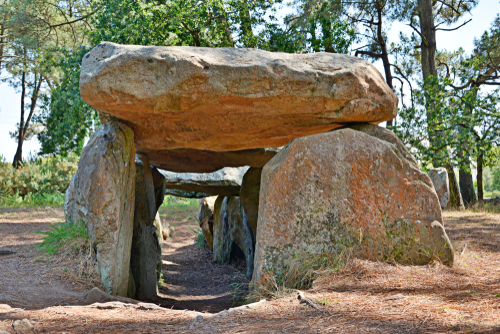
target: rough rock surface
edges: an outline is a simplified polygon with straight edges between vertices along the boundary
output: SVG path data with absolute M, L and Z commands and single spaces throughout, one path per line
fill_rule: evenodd
M 158 211 L 156 213 L 153 223 L 156 229 L 155 233 L 158 239 L 160 245 L 163 244 L 163 231 L 161 218 Z
M 210 250 L 213 251 L 214 215 L 214 209 L 215 201 L 217 197 L 213 196 L 207 198 L 199 199 L 199 204 L 200 206 L 198 215 L 199 225 L 203 232 L 206 241 Z
M 151 165 L 151 171 L 153 183 L 154 192 L 155 200 L 155 211 L 157 212 L 162 204 L 164 200 L 166 189 L 166 180 L 162 173 L 155 167 Z M 149 161 L 149 156 L 148 159 Z
M 194 173 L 211 173 L 226 167 L 235 167 L 248 166 L 261 168 L 279 152 L 280 148 L 259 148 L 253 149 L 234 151 L 220 152 L 204 150 L 190 149 L 161 150 L 147 149 L 142 150 L 150 159 L 156 163 L 159 168 L 173 172 Z
M 270 270 L 282 270 L 292 256 L 340 252 L 343 248 L 351 247 L 355 255 L 368 259 L 405 263 L 424 264 L 437 257 L 445 264 L 453 264 L 453 250 L 443 227 L 441 210 L 437 196 L 429 177 L 408 161 L 394 144 L 351 129 L 341 130 L 295 139 L 263 168 L 253 283 L 260 285 L 263 271 Z
M 207 193 L 191 191 L 187 191 L 175 189 L 166 189 L 165 195 L 170 195 L 178 197 L 187 198 L 192 198 L 199 199 L 209 197 L 213 196 L 212 195 Z
M 161 250 L 158 239 L 156 228 L 154 225 L 154 220 L 156 213 L 156 205 L 153 180 L 151 169 L 147 157 L 141 154 L 137 154 L 135 160 L 136 169 L 135 198 L 134 225 L 131 256 L 131 267 L 132 273 L 136 287 L 136 294 L 137 298 L 153 298 L 157 297 L 157 266 L 159 261 L 161 261 Z
M 240 192 L 240 199 L 249 223 L 255 234 L 257 230 L 257 225 L 259 206 L 259 195 L 261 183 L 261 178 L 262 168 L 249 168 L 243 177 Z
M 397 112 L 397 98 L 373 65 L 362 59 L 341 54 L 325 53 L 301 54 L 275 53 L 254 49 L 183 47 L 160 47 L 128 46 L 103 42 L 83 57 L 80 81 L 80 89 L 83 100 L 99 110 L 102 122 L 119 119 L 127 123 L 135 132 L 137 150 L 148 155 L 153 165 L 176 164 L 171 158 L 172 149 L 192 149 L 210 151 L 223 152 L 283 146 L 295 138 L 331 130 L 349 122 L 380 122 L 393 119 Z M 189 159 L 193 156 L 189 151 L 184 155 L 180 152 L 176 159 Z M 211 163 L 221 156 L 204 159 Z
M 248 167 L 240 167 L 238 168 L 224 168 L 218 171 L 211 173 L 175 173 L 161 170 L 161 172 L 166 179 L 166 189 L 175 189 L 183 191 L 192 192 L 215 195 L 230 196 L 239 195 L 242 179 Z
M 241 249 L 245 256 L 247 269 L 246 274 L 249 279 L 252 277 L 254 260 L 254 236 L 248 221 L 245 216 L 239 197 L 234 196 L 229 199 L 226 207 L 231 240 Z
M 135 193 L 135 166 L 134 159 L 135 155 L 134 134 L 130 128 L 117 122 L 112 122 L 102 125 L 90 138 L 88 144 L 83 148 L 77 171 L 66 192 L 65 211 L 67 221 L 84 223 L 87 227 L 91 244 L 97 250 L 97 257 L 98 267 L 102 283 L 107 293 L 115 295 L 127 296 L 133 224 Z
M 440 204 L 442 209 L 446 208 L 450 200 L 450 191 L 448 175 L 446 168 L 442 167 L 437 168 L 431 168 L 428 174 L 433 184 L 439 199 Z
M 229 218 L 227 212 L 227 205 L 230 197 L 218 196 L 215 202 L 214 207 L 214 215 L 213 238 L 213 251 L 214 261 L 220 264 L 224 264 L 229 263 L 231 256 L 232 242 L 230 234 Z

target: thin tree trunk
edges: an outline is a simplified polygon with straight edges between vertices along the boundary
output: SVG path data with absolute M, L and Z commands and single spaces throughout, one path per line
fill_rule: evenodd
M 23 71 L 22 73 L 21 88 L 22 86 L 21 95 L 21 115 L 18 132 L 18 145 L 15 156 L 14 155 L 13 166 L 15 168 L 19 168 L 22 162 L 22 147 L 24 140 L 24 135 L 25 131 L 24 126 L 24 120 L 25 106 L 24 102 L 26 89 L 26 72 Z
M 0 39 L 0 74 L 1 76 L 2 68 L 2 62 L 4 54 L 4 47 L 5 39 L 6 38 L 2 37 Z M 3 36 L 5 32 L 5 27 L 3 23 L 1 24 L 0 25 L 0 36 Z
M 480 152 L 477 159 L 477 178 L 478 198 L 478 203 L 482 206 L 484 201 L 483 180 L 483 154 L 484 153 Z

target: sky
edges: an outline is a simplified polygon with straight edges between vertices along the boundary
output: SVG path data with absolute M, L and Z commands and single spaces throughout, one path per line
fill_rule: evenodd
M 472 53 L 474 38 L 479 38 L 485 30 L 488 30 L 495 17 L 500 11 L 500 4 L 499 0 L 480 0 L 478 6 L 460 20 L 457 24 L 458 25 L 469 19 L 473 20 L 463 27 L 455 31 L 448 32 L 438 31 L 436 37 L 438 49 L 451 51 L 456 50 L 461 47 L 468 53 Z M 16 125 L 19 121 L 20 115 L 20 94 L 6 83 L 0 83 L 0 155 L 4 157 L 7 161 L 12 161 L 17 148 L 17 143 L 10 137 L 9 132 L 15 131 Z M 397 42 L 400 30 L 410 35 L 412 29 L 399 22 L 392 25 L 389 34 L 389 40 Z M 23 158 L 25 158 L 30 154 L 35 154 L 40 150 L 40 145 L 36 138 L 24 143 L 23 148 Z M 290 12 L 290 8 L 284 7 L 277 13 L 283 15 Z M 381 62 L 373 64 L 383 73 L 383 68 Z

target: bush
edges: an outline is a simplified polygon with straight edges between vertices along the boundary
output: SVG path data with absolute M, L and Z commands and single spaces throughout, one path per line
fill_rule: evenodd
M 39 158 L 33 158 L 23 163 L 21 168 L 17 169 L 13 168 L 11 164 L 5 161 L 4 157 L 0 156 L 0 206 L 46 206 L 63 205 L 64 201 L 64 193 L 77 170 L 79 157 L 73 154 L 66 157 L 55 156 L 51 156 Z

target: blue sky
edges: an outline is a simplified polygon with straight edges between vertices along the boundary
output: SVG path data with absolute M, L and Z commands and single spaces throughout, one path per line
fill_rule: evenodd
M 468 54 L 472 51 L 474 38 L 480 37 L 485 30 L 489 29 L 491 23 L 500 11 L 500 4 L 498 0 L 480 0 L 478 6 L 458 22 L 461 23 L 470 18 L 473 20 L 458 30 L 450 32 L 437 31 L 437 45 L 440 50 L 445 49 L 450 51 L 455 50 L 462 46 Z M 20 117 L 20 94 L 6 83 L 0 83 L 0 155 L 3 155 L 9 162 L 13 159 L 17 146 L 14 140 L 10 138 L 9 131 L 14 131 Z M 391 28 L 389 35 L 390 41 L 397 41 L 400 31 L 410 34 L 412 29 L 401 23 L 395 23 Z M 36 139 L 24 142 L 23 149 L 23 157 L 26 157 L 30 152 L 35 153 L 39 150 L 40 145 Z M 284 7 L 280 10 L 280 14 L 290 12 L 289 8 Z M 382 73 L 382 64 L 379 62 L 374 64 Z M 2 78 L 6 75 L 3 73 Z

